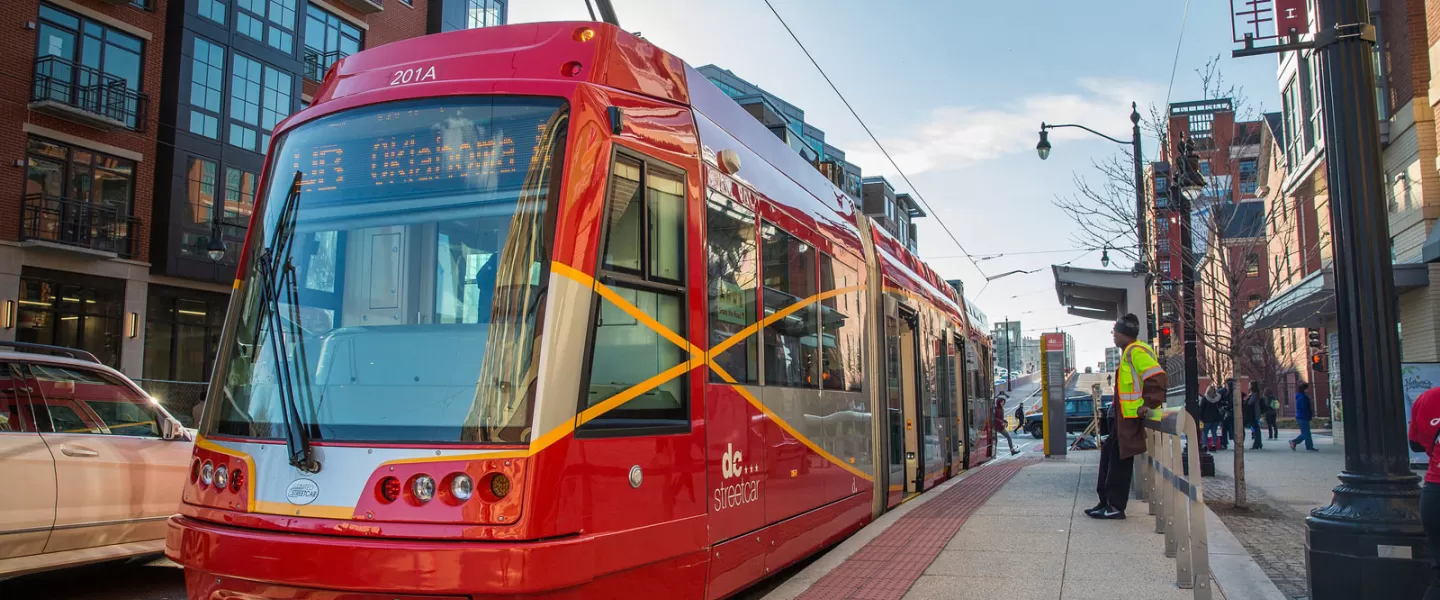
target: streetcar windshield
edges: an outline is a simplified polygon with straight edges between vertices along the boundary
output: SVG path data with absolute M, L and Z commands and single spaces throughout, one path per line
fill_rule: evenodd
M 372 105 L 323 117 L 287 132 L 271 157 L 262 212 L 252 225 L 238 301 L 232 304 L 230 331 L 220 358 L 216 414 L 206 430 L 222 435 L 283 438 L 288 414 L 316 441 L 518 443 L 528 441 L 543 309 L 557 181 L 568 120 L 566 104 L 558 99 L 503 97 L 454 97 Z

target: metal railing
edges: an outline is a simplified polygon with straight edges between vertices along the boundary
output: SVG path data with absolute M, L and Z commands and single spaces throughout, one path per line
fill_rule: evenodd
M 188 428 L 196 428 L 194 409 L 205 401 L 209 383 L 203 382 L 192 382 L 151 379 L 134 379 L 135 383 L 151 396 L 175 418 Z
M 132 130 L 143 131 L 145 123 L 142 117 L 145 112 L 147 96 L 131 88 L 126 80 L 54 55 L 37 57 L 34 64 L 34 82 L 31 98 L 32 102 L 53 101 L 119 123 Z
M 1210 600 L 1212 596 L 1205 508 L 1199 457 L 1199 452 L 1187 452 L 1185 442 L 1198 439 L 1196 423 L 1190 413 L 1181 406 L 1156 410 L 1152 416 L 1143 420 L 1147 451 L 1136 460 L 1137 472 L 1141 483 L 1138 490 L 1155 518 L 1155 532 L 1165 534 L 1165 556 L 1175 558 L 1177 586 L 1182 589 L 1193 589 L 1194 600 Z
M 334 63 L 349 55 L 339 50 L 324 52 L 307 46 L 303 50 L 303 76 L 307 79 L 318 82 L 322 81 L 326 72 Z
M 80 200 L 69 199 L 43 194 L 28 194 L 22 199 L 21 240 L 38 240 L 106 252 L 112 252 L 124 258 L 133 255 L 133 235 L 138 221 L 114 208 L 107 207 Z

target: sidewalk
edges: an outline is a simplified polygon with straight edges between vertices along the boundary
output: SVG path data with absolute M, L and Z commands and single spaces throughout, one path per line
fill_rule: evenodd
M 1263 440 L 1264 449 L 1245 451 L 1248 509 L 1234 509 L 1233 453 L 1229 450 L 1215 453 L 1216 477 L 1205 479 L 1206 503 L 1233 532 L 1245 549 L 1288 599 L 1302 599 L 1308 596 L 1305 560 L 1306 518 L 1310 510 L 1327 505 L 1331 501 L 1333 488 L 1339 484 L 1337 475 L 1344 467 L 1344 450 L 1328 435 L 1314 435 L 1317 452 L 1306 452 L 1303 447 L 1292 453 L 1287 442 L 1298 434 L 1298 430 L 1280 429 L 1279 440 Z
M 1191 600 L 1194 591 L 1177 589 L 1175 561 L 1163 555 L 1164 536 L 1154 533 L 1154 521 L 1143 502 L 1132 501 L 1125 521 L 1098 521 L 1084 516 L 1083 510 L 1093 505 L 1098 451 L 1081 451 L 1064 460 L 1041 460 L 1030 452 L 977 469 L 885 515 L 765 596 L 765 600 L 824 600 L 855 599 L 878 600 L 980 599 L 1109 600 L 1119 597 L 1152 600 Z M 1211 516 L 1211 556 L 1223 555 L 1229 569 L 1256 574 L 1268 589 L 1249 589 L 1231 600 L 1280 597 L 1224 526 Z M 1212 585 L 1214 599 L 1226 598 L 1221 586 Z

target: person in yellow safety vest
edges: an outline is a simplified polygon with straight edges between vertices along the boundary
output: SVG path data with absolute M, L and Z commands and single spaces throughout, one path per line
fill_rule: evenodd
M 1124 519 L 1132 478 L 1134 457 L 1146 451 L 1142 421 L 1150 412 L 1163 406 L 1167 387 L 1167 377 L 1152 348 L 1138 339 L 1140 331 L 1138 317 L 1128 313 L 1115 322 L 1113 337 L 1115 345 L 1123 349 L 1118 369 L 1114 376 L 1115 388 L 1111 415 L 1114 420 L 1111 434 L 1102 444 L 1097 486 L 1098 504 L 1084 512 L 1090 517 L 1100 519 Z

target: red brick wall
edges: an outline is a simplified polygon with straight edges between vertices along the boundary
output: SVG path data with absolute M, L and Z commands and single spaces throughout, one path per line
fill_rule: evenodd
M 148 261 L 156 153 L 156 142 L 163 61 L 164 25 L 167 0 L 154 0 L 155 10 L 146 11 L 129 6 L 116 6 L 97 0 L 75 0 L 76 4 L 150 32 L 153 39 L 144 41 L 142 92 L 148 97 L 144 131 L 119 130 L 104 132 L 91 127 L 29 111 L 27 107 L 32 87 L 38 31 L 27 27 L 27 23 L 38 22 L 39 2 L 32 0 L 0 0 L 0 31 L 6 32 L 0 39 L 0 240 L 19 240 L 25 168 L 12 165 L 25 159 L 27 136 L 21 131 L 26 122 L 71 135 L 143 154 L 145 159 L 137 164 L 132 213 L 139 221 L 139 227 L 132 234 L 135 260 Z
M 391 42 L 425 35 L 429 0 L 413 0 L 413 6 L 409 6 L 398 0 L 385 1 L 385 10 L 370 16 L 368 20 L 370 27 L 364 43 L 366 49 L 374 48 Z

